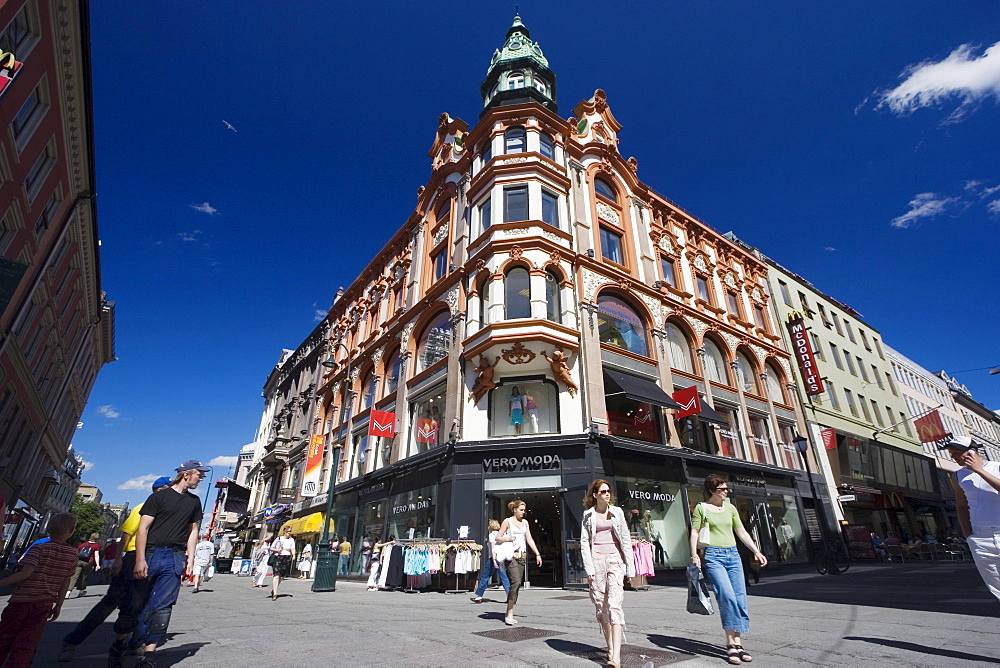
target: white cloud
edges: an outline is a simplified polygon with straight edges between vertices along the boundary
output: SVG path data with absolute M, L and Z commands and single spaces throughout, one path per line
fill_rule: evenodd
M 238 456 L 217 456 L 208 462 L 208 466 L 227 468 L 233 467 L 238 460 Z
M 207 202 L 202 202 L 204 203 L 198 205 L 194 204 L 188 205 L 192 208 L 197 211 L 211 215 L 215 215 L 219 211 Z
M 317 322 L 321 321 L 328 315 L 327 311 L 320 309 L 314 309 L 314 321 Z
M 116 488 L 119 490 L 132 490 L 145 491 L 150 490 L 150 486 L 159 476 L 156 474 L 148 474 L 130 479 L 121 484 Z
M 82 470 L 84 471 L 88 471 L 94 468 L 94 464 L 95 463 L 84 460 L 80 460 L 82 461 Z
M 935 106 L 954 98 L 960 100 L 960 105 L 944 122 L 951 123 L 960 121 L 979 103 L 992 97 L 1000 103 L 1000 41 L 987 48 L 980 56 L 975 55 L 972 45 L 966 44 L 959 47 L 941 61 L 926 61 L 908 67 L 899 75 L 905 79 L 891 90 L 881 92 L 876 109 L 886 106 L 894 113 L 904 115 L 921 108 Z
M 120 417 L 121 413 L 112 406 L 114 405 L 103 405 L 98 407 L 96 411 L 98 415 L 106 418 L 113 419 Z
M 824 250 L 830 252 L 835 252 L 837 249 L 834 247 L 833 247 L 827 246 L 829 247 L 825 247 Z
M 993 216 L 1000 217 L 1000 200 L 995 200 L 986 204 L 986 208 L 992 217 Z
M 935 217 L 944 213 L 961 200 L 957 197 L 940 197 L 935 193 L 922 193 L 917 195 L 909 203 L 910 210 L 904 214 L 895 218 L 891 222 L 891 226 L 897 228 L 909 228 L 921 219 Z

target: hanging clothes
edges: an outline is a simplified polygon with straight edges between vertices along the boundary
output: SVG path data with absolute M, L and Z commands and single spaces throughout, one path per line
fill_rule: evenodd
M 648 541 L 642 540 L 633 542 L 632 547 L 636 575 L 643 576 L 654 576 L 654 567 L 652 546 Z

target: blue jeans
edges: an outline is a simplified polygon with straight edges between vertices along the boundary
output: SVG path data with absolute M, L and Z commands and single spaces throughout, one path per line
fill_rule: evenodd
M 115 633 L 127 633 L 131 625 L 134 629 L 128 647 L 137 648 L 145 644 L 160 644 L 166 631 L 171 609 L 176 602 L 179 594 L 181 581 L 186 565 L 186 558 L 184 554 L 171 548 L 157 547 L 145 555 L 148 568 L 146 580 L 135 580 L 134 584 L 145 594 L 145 602 L 136 618 L 134 608 L 127 613 L 124 609 L 115 625 Z
M 736 547 L 707 547 L 704 552 L 704 568 L 715 593 L 719 609 L 723 628 L 737 633 L 745 633 L 749 631 L 749 619 L 744 574 L 741 560 Z
M 475 591 L 475 596 L 481 597 L 484 593 L 491 575 L 494 570 L 498 573 L 502 585 L 504 589 L 505 593 L 509 592 L 509 580 L 503 568 L 496 569 L 492 558 L 484 558 L 482 568 L 482 573 L 477 587 Z

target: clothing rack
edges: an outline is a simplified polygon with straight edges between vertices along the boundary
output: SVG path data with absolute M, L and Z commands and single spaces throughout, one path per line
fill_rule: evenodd
M 439 546 L 444 545 L 446 541 L 444 539 L 436 538 L 425 538 L 423 539 L 397 539 L 397 543 L 403 546 L 405 551 L 406 546 L 407 547 Z M 408 587 L 399 588 L 403 593 L 414 594 L 422 593 L 420 589 L 415 589 Z
M 481 551 L 483 546 L 478 544 L 472 539 L 460 539 L 449 544 L 448 549 L 463 547 L 468 547 L 471 549 L 474 547 Z M 464 594 L 468 592 L 467 586 L 467 579 L 468 572 L 462 574 L 462 578 L 463 586 L 467 587 L 464 589 L 460 589 L 458 583 L 459 577 L 459 573 L 455 572 L 455 589 L 446 591 L 447 594 Z
M 649 591 L 649 585 L 646 576 L 638 574 L 631 579 L 631 588 L 637 591 Z M 633 545 L 639 543 L 645 543 L 651 545 L 653 544 L 641 536 L 643 535 L 638 532 L 631 532 L 631 541 Z M 634 559 L 634 555 L 629 555 L 630 557 Z

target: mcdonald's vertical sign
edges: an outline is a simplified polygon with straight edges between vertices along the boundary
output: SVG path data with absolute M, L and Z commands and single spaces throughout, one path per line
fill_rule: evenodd
M 20 71 L 23 64 L 17 60 L 12 52 L 6 52 L 0 49 L 0 95 L 2 95 Z
M 811 345 L 806 327 L 801 316 L 792 316 L 786 324 L 792 341 L 792 351 L 798 363 L 805 386 L 806 393 L 811 396 L 822 394 L 824 390 L 823 384 Z
M 307 497 L 314 497 L 318 492 L 324 451 L 325 439 L 324 435 L 311 435 L 302 485 L 302 496 Z

